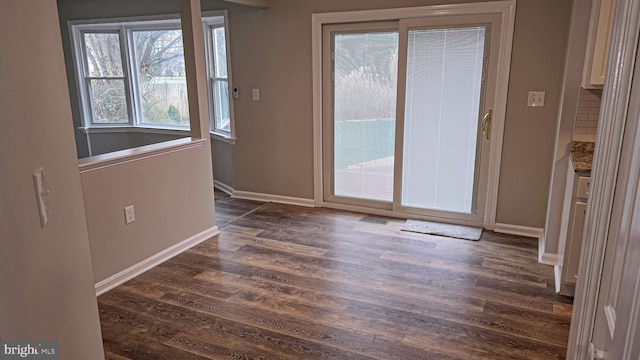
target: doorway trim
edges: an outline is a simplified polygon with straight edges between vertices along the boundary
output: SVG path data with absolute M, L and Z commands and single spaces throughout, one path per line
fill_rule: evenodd
M 636 65 L 635 61 L 640 37 L 638 33 L 640 26 L 640 0 L 617 0 L 612 39 L 601 109 L 596 141 L 597 146 L 594 156 L 590 195 L 588 203 L 580 260 L 568 345 L 567 360 L 593 359 L 595 354 L 592 341 L 601 277 L 604 266 L 605 252 L 612 218 L 621 214 L 614 214 L 614 197 L 620 162 L 623 140 L 628 113 L 632 82 Z
M 313 111 L 314 165 L 314 202 L 317 207 L 327 206 L 323 199 L 323 94 L 322 67 L 322 32 L 323 25 L 355 22 L 376 21 L 390 21 L 411 18 L 457 15 L 490 14 L 500 14 L 502 21 L 502 27 L 493 31 L 499 31 L 502 41 L 498 55 L 498 78 L 496 82 L 496 97 L 494 110 L 492 134 L 495 138 L 491 145 L 489 157 L 489 168 L 488 181 L 486 193 L 487 197 L 484 214 L 484 229 L 493 230 L 495 226 L 505 118 L 515 17 L 516 0 L 499 1 L 401 8 L 312 14 L 312 54 L 313 76 Z M 366 210 L 350 206 L 331 206 L 348 210 Z M 380 215 L 394 216 L 393 211 L 375 211 Z

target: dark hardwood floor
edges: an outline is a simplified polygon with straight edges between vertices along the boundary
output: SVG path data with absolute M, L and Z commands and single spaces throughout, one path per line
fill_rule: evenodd
M 254 210 L 265 204 L 264 202 L 253 201 L 233 198 L 227 194 L 216 189 L 214 194 L 215 196 L 215 206 L 216 224 L 219 228 L 223 228 L 225 225 Z
M 553 290 L 552 268 L 536 262 L 537 243 L 534 239 L 502 235 L 485 231 L 479 242 L 400 232 L 403 221 L 330 210 L 241 201 L 216 193 L 216 213 L 221 222 L 221 234 L 99 297 L 100 316 L 107 359 L 498 359 L 563 359 L 565 354 L 571 313 L 571 299 L 556 295 Z

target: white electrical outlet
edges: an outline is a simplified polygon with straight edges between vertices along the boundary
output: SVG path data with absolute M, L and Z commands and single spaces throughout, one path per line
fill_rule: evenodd
M 531 107 L 544 107 L 545 103 L 545 100 L 546 92 L 542 91 L 530 91 L 528 94 L 528 106 Z
M 260 99 L 260 93 L 259 89 L 252 89 L 252 99 L 255 101 L 259 101 Z
M 125 221 L 127 225 L 133 223 L 135 220 L 135 214 L 134 207 L 135 206 L 131 205 L 124 208 L 125 216 Z

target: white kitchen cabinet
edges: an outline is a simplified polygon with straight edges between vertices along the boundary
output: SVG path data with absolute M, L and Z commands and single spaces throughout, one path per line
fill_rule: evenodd
M 584 224 L 587 204 L 584 202 L 579 201 L 574 204 L 573 211 L 573 218 L 568 240 L 567 241 L 567 247 L 565 251 L 564 268 L 563 266 L 564 274 L 564 282 L 567 284 L 575 285 L 577 277 L 580 251 L 582 241 Z
M 613 20 L 615 13 L 616 0 L 593 0 L 588 38 L 587 51 L 585 59 L 585 65 L 582 84 L 583 88 L 601 88 L 604 84 L 613 26 Z
M 565 285 L 575 286 L 577 278 L 579 259 L 582 241 L 585 218 L 589 189 L 590 177 L 585 174 L 577 174 L 573 184 L 572 201 L 572 206 L 569 218 L 567 237 L 565 247 L 562 274 L 562 280 Z

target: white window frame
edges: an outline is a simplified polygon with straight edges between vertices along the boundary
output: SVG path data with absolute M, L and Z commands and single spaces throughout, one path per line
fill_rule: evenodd
M 107 127 L 114 126 L 124 126 L 131 125 L 133 121 L 130 87 L 130 75 L 128 71 L 127 62 L 126 39 L 123 35 L 122 30 L 118 25 L 111 27 L 104 27 L 88 30 L 80 29 L 77 35 L 77 43 L 82 53 L 82 63 L 77 65 L 82 71 L 82 78 L 78 77 L 78 87 L 87 94 L 83 99 L 86 103 L 83 107 L 83 112 L 92 125 L 90 126 L 103 126 Z M 95 79 L 119 79 L 123 80 L 125 91 L 128 123 L 98 123 L 93 121 L 91 97 L 91 89 L 90 82 Z M 85 51 L 86 47 L 84 33 L 99 34 L 114 34 L 118 35 L 120 48 L 120 55 L 123 74 L 121 77 L 94 77 L 89 75 L 87 56 L 85 56 Z
M 219 11 L 203 12 L 202 18 L 205 46 L 205 50 L 207 61 L 207 86 L 209 101 L 210 132 L 213 137 L 234 144 L 236 139 L 235 134 L 234 107 L 232 81 L 231 61 L 230 50 L 230 34 L 227 10 Z M 215 81 L 227 81 L 229 92 L 229 102 L 230 130 L 220 129 L 216 126 L 214 105 L 215 101 L 215 90 L 213 85 Z M 215 46 L 212 34 L 212 30 L 219 27 L 224 27 L 225 34 L 227 78 L 215 77 Z
M 82 54 L 81 58 L 75 62 L 76 68 L 78 90 L 86 96 L 81 96 L 81 101 L 83 117 L 83 122 L 86 127 L 95 126 L 100 127 L 123 126 L 132 125 L 133 119 L 130 90 L 130 78 L 127 66 L 126 37 L 123 37 L 122 29 L 117 25 L 112 26 L 102 26 L 90 29 L 79 28 L 74 35 L 74 44 L 77 48 L 78 54 Z M 88 63 L 85 51 L 85 33 L 98 34 L 117 34 L 119 39 L 121 62 L 123 74 L 122 77 L 109 77 L 115 79 L 120 79 L 124 80 L 126 102 L 128 121 L 127 123 L 100 123 L 94 122 L 92 108 L 90 82 L 94 79 L 102 79 L 99 77 L 93 77 L 89 75 Z
M 190 131 L 189 125 L 154 124 L 144 123 L 140 100 L 136 100 L 138 96 L 138 89 L 137 78 L 134 74 L 137 67 L 135 60 L 135 50 L 133 44 L 133 33 L 137 31 L 166 30 L 181 30 L 180 17 L 176 14 L 170 15 L 68 21 L 79 103 L 83 126 L 81 130 L 86 133 L 120 132 L 124 131 L 149 132 L 153 133 L 164 132 L 176 134 Z M 85 52 L 84 33 L 115 33 L 119 34 L 123 76 L 113 79 L 123 79 L 125 84 L 125 91 L 128 119 L 128 123 L 94 123 L 89 82 L 96 77 L 88 76 L 87 58 Z M 208 77 L 213 67 L 213 62 L 211 46 L 211 37 L 208 33 L 211 26 L 216 27 L 224 25 L 225 29 L 227 58 L 227 80 L 231 90 L 232 85 L 229 31 L 227 11 L 203 12 L 202 21 L 206 52 L 207 71 Z M 208 81 L 208 87 L 210 118 L 210 135 L 232 143 L 236 140 L 232 97 L 229 100 L 230 124 L 231 131 L 227 132 L 215 128 L 213 91 L 211 87 L 212 81 Z

